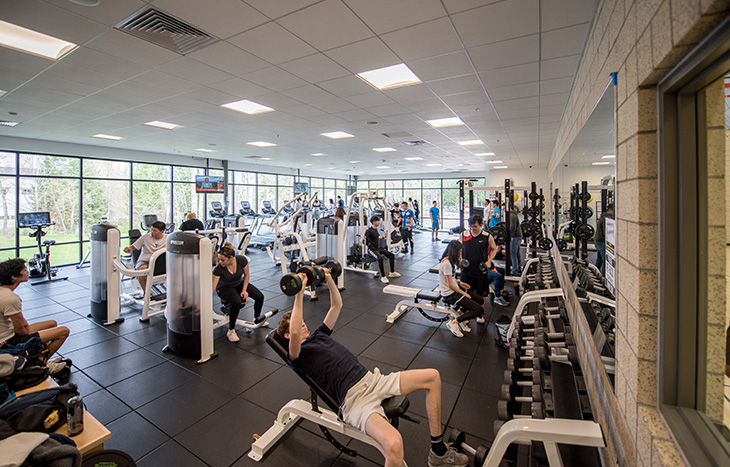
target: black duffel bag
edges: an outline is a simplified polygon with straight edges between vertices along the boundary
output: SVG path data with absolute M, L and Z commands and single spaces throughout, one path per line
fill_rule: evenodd
M 76 384 L 69 383 L 65 385 L 41 390 L 21 395 L 0 405 L 0 418 L 9 422 L 11 426 L 19 432 L 52 432 L 66 422 L 68 407 L 68 400 L 79 395 Z

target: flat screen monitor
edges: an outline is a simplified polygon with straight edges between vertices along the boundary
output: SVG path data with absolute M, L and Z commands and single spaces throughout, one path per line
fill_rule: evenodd
M 294 192 L 294 196 L 298 195 L 302 193 L 308 193 L 309 191 L 309 187 L 307 182 L 294 182 L 293 190 Z
M 28 213 L 18 213 L 18 228 L 24 228 L 40 226 L 46 226 L 51 224 L 49 212 L 32 212 Z
M 225 188 L 224 182 L 224 178 L 219 176 L 196 176 L 195 185 L 196 193 L 223 193 Z

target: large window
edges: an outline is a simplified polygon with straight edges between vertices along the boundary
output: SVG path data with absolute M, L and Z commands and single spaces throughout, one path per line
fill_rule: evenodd
M 728 20 L 660 84 L 662 150 L 659 166 L 661 208 L 659 222 L 661 239 L 659 264 L 660 296 L 660 408 L 671 430 L 692 465 L 730 465 L 730 285 L 727 265 L 730 258 L 730 101 L 730 20 Z

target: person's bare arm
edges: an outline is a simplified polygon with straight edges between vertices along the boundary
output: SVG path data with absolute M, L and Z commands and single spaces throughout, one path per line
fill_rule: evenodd
M 215 291 L 217 287 L 218 281 L 219 283 L 220 276 L 214 275 L 212 275 L 212 290 Z
M 291 316 L 290 320 L 289 339 L 289 356 L 290 360 L 294 360 L 298 358 L 301 350 L 301 335 L 303 320 L 303 299 L 304 293 L 307 283 L 306 275 L 300 273 L 299 275 L 302 280 L 302 289 L 296 294 Z
M 323 322 L 331 330 L 333 330 L 340 313 L 343 304 L 340 292 L 333 278 L 331 277 L 329 269 L 325 269 L 325 274 L 326 280 L 330 293 L 331 306 Z
M 494 269 L 493 260 L 497 253 L 499 251 L 497 246 L 492 235 L 489 235 L 489 243 L 490 253 L 487 262 L 488 269 Z
M 28 323 L 22 313 L 16 313 L 9 316 L 10 319 L 13 325 L 15 334 L 20 335 L 27 335 L 31 333 L 31 331 Z
M 249 264 L 247 264 L 243 269 L 243 286 L 241 295 L 244 299 L 248 297 L 247 287 L 248 287 L 250 280 Z

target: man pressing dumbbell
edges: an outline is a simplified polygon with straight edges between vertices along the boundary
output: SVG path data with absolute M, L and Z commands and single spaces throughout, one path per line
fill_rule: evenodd
M 471 286 L 472 290 L 483 296 L 487 295 L 487 282 L 491 279 L 494 283 L 495 303 L 501 306 L 509 306 L 508 302 L 501 297 L 504 284 L 504 278 L 505 272 L 503 268 L 498 268 L 493 264 L 493 260 L 499 250 L 491 234 L 482 230 L 483 220 L 480 215 L 472 215 L 469 220 L 469 232 L 463 234 L 462 241 L 464 246 L 462 256 L 469 263 L 462 268 L 461 280 Z
M 382 375 L 377 367 L 373 372 L 368 371 L 348 349 L 330 336 L 342 309 L 342 298 L 334 280 L 331 276 L 329 270 L 325 269 L 325 279 L 330 292 L 331 306 L 321 325 L 311 335 L 303 319 L 303 291 L 307 284 L 307 274 L 299 273 L 303 286 L 296 295 L 293 309 L 282 316 L 277 328 L 278 336 L 288 340 L 289 359 L 291 366 L 308 375 L 327 392 L 333 395 L 340 405 L 343 420 L 375 439 L 384 449 L 386 467 L 402 467 L 404 457 L 403 442 L 400 432 L 387 421 L 381 404 L 383 400 L 395 395 L 406 395 L 420 389 L 426 389 L 426 407 L 431 437 L 431 449 L 428 456 L 428 467 L 453 466 L 467 466 L 469 457 L 444 444 L 441 423 L 441 382 L 439 372 L 435 369 L 414 369 Z
M 374 216 L 370 219 L 371 227 L 367 229 L 361 242 L 366 243 L 370 255 L 377 259 L 379 266 L 381 277 L 381 282 L 385 283 L 389 283 L 388 277 L 393 278 L 397 278 L 401 275 L 395 271 L 395 256 L 386 248 L 379 248 L 379 240 L 386 237 L 379 235 L 378 228 L 380 224 L 380 217 Z M 390 269 L 391 270 L 390 274 L 386 277 L 383 261 L 384 256 L 389 259 Z

